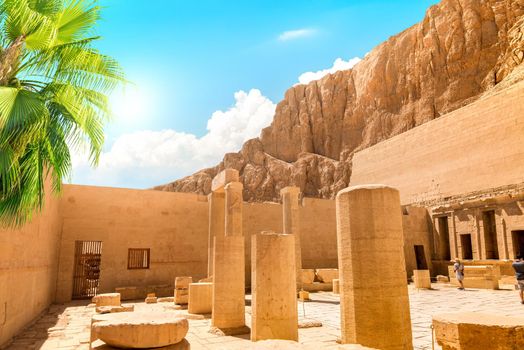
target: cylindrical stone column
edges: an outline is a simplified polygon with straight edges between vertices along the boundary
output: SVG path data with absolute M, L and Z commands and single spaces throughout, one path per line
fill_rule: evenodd
M 299 212 L 299 202 L 300 188 L 296 187 L 285 187 L 280 192 L 282 197 L 283 217 L 283 234 L 291 234 L 295 235 L 295 261 L 297 281 L 298 290 L 302 288 L 302 284 L 300 280 L 302 266 L 300 233 Z
M 246 333 L 245 320 L 245 244 L 242 228 L 242 183 L 236 182 L 231 182 L 224 187 L 225 195 L 225 235 L 216 235 L 214 243 L 214 258 L 212 327 L 218 328 L 225 334 Z
M 294 251 L 295 251 L 294 235 L 280 234 L 272 232 L 263 232 L 252 236 L 252 316 L 251 337 L 252 341 L 272 339 L 298 340 L 298 320 L 296 294 L 296 275 Z
M 336 199 L 338 258 L 339 270 L 342 344 L 354 343 L 385 350 L 412 350 L 412 340 L 410 314 L 403 245 L 403 235 L 400 199 L 398 190 L 382 185 L 365 185 L 345 189 L 339 192 Z
M 213 276 L 213 252 L 214 236 L 224 236 L 225 224 L 225 194 L 223 190 L 219 192 L 213 192 L 208 195 L 209 211 L 209 227 L 208 250 L 208 277 Z

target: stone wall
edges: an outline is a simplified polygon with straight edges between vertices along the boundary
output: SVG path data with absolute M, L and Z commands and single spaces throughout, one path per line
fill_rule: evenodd
M 355 154 L 353 161 L 353 171 L 350 182 L 353 185 L 368 183 L 383 183 L 400 189 L 402 203 L 427 202 L 443 200 L 447 197 L 524 182 L 524 144 L 521 139 L 524 134 L 524 105 L 521 100 L 524 95 L 524 83 L 519 83 L 498 93 L 480 100 L 460 109 L 401 134 Z
M 0 229 L 0 348 L 29 323 L 37 317 L 53 302 L 55 294 L 55 284 L 57 272 L 58 252 L 60 234 L 59 203 L 58 199 L 48 193 L 44 211 L 33 219 L 32 222 L 17 230 L 5 229 Z
M 100 292 L 111 292 L 116 287 L 173 284 L 176 276 L 190 275 L 197 279 L 205 277 L 207 269 L 208 205 L 206 197 L 199 195 L 98 187 L 67 185 L 64 190 L 62 201 L 63 226 L 60 254 L 59 274 L 57 284 L 57 301 L 61 302 L 71 300 L 73 285 L 74 248 L 76 240 L 102 241 L 102 249 L 100 279 Z M 150 248 L 150 269 L 128 270 L 128 248 Z
M 71 300 L 73 284 L 74 246 L 77 240 L 93 240 L 102 241 L 102 255 L 100 283 L 100 292 L 111 292 L 116 287 L 172 284 L 175 276 L 189 275 L 197 279 L 205 277 L 207 273 L 208 217 L 207 196 L 192 194 L 70 185 L 66 184 L 62 199 L 62 211 L 63 219 L 60 258 L 60 271 L 57 283 L 57 302 Z M 303 257 L 305 268 L 322 268 L 337 267 L 335 208 L 334 201 L 305 198 L 300 209 Z M 243 228 L 246 241 L 246 283 L 250 284 L 251 235 L 265 230 L 282 231 L 282 206 L 278 203 L 245 203 L 243 211 Z M 127 270 L 128 248 L 149 248 L 151 256 L 150 269 Z
M 422 207 L 407 206 L 403 210 L 403 215 L 404 251 L 406 263 L 406 268 L 407 276 L 410 277 L 413 275 L 413 270 L 417 270 L 417 262 L 415 246 L 422 246 L 426 263 L 428 269 L 432 270 L 431 253 L 431 240 L 432 234 L 431 219 L 426 208 Z

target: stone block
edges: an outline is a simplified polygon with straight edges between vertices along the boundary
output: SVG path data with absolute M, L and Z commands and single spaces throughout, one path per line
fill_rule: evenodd
M 188 289 L 175 289 L 174 292 L 174 303 L 176 304 L 183 305 L 188 304 L 188 297 L 189 293 Z
M 298 292 L 298 298 L 302 301 L 309 301 L 310 299 L 310 297 L 309 292 L 305 291 L 304 292 L 303 290 Z
M 212 192 L 219 191 L 217 192 L 223 191 L 224 187 L 229 183 L 234 182 L 238 182 L 239 180 L 239 174 L 238 170 L 232 169 L 225 169 L 219 173 L 213 178 L 211 186 L 211 190 Z
M 333 293 L 336 294 L 340 294 L 340 284 L 339 279 L 333 279 L 332 283 L 333 287 Z
M 175 280 L 175 289 L 187 289 L 189 288 L 189 284 L 193 282 L 193 281 L 192 277 L 176 277 Z
M 338 269 L 316 269 L 316 274 L 318 281 L 325 283 L 332 283 L 333 279 L 338 279 Z
M 449 277 L 447 276 L 441 275 L 437 275 L 436 277 L 437 283 L 449 283 Z
M 488 349 L 507 350 L 524 349 L 524 317 L 512 317 L 481 313 L 465 312 L 466 313 L 443 314 L 433 316 L 433 323 L 436 339 L 442 350 L 471 350 Z
M 134 305 L 123 305 L 119 306 L 104 306 L 96 307 L 96 312 L 100 314 L 112 313 L 123 312 L 130 312 L 134 311 Z
M 517 281 L 515 275 L 509 276 L 504 275 L 506 276 L 501 276 L 501 277 L 498 282 L 499 286 L 497 287 L 500 289 L 513 290 L 517 289 Z
M 162 298 L 157 298 L 157 302 L 166 302 L 173 303 L 174 301 L 174 297 L 160 297 Z
M 99 294 L 95 296 L 92 298 L 92 302 L 96 304 L 97 307 L 106 306 L 119 306 L 121 305 L 121 301 L 120 294 L 118 293 L 106 293 L 104 294 Z
M 146 304 L 150 304 L 157 303 L 157 297 L 155 296 L 149 296 L 145 298 L 145 302 Z
M 213 284 L 208 282 L 206 283 L 190 283 L 189 287 L 188 312 L 194 314 L 210 314 L 212 311 L 212 298 Z
M 95 339 L 99 339 L 108 345 L 119 348 L 156 348 L 170 345 L 178 343 L 185 337 L 188 331 L 188 320 L 172 313 L 140 313 L 136 312 L 132 313 L 108 314 L 106 319 L 92 323 L 91 329 Z
M 424 289 L 431 289 L 431 282 L 430 271 L 428 270 L 414 270 L 413 273 L 413 280 L 415 288 Z
M 303 283 L 301 287 L 305 291 L 311 292 L 328 291 L 332 291 L 333 285 L 332 283 L 325 283 L 316 282 L 312 283 Z
M 313 269 L 301 269 L 300 276 L 300 282 L 303 283 L 313 283 L 315 280 L 315 270 Z

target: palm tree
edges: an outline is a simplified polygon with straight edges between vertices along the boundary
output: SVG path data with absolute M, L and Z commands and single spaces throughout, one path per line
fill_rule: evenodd
M 63 179 L 68 178 L 71 172 L 71 150 L 89 149 L 89 158 L 93 165 L 97 164 L 104 140 L 103 126 L 109 115 L 108 94 L 124 80 L 122 70 L 116 61 L 93 48 L 93 43 L 100 38 L 93 34 L 95 26 L 100 17 L 100 9 L 96 1 L 74 0 L 0 0 L 0 223 L 10 226 L 18 226 L 28 221 L 34 212 L 41 210 L 44 202 L 44 183 L 48 180 L 55 195 L 60 192 Z

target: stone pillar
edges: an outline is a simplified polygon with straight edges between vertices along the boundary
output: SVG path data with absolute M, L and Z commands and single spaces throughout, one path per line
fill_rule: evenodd
M 300 279 L 302 266 L 301 248 L 299 218 L 299 202 L 300 188 L 296 187 L 285 187 L 280 192 L 282 198 L 283 216 L 283 234 L 291 234 L 295 235 L 295 258 L 296 260 L 295 265 L 297 270 L 296 274 L 297 278 L 297 287 L 299 290 L 303 287 Z
M 243 236 L 242 219 L 243 196 L 242 195 L 243 188 L 243 184 L 239 182 L 231 182 L 226 185 L 224 189 L 225 191 L 225 236 Z
M 242 334 L 250 331 L 245 325 L 245 244 L 242 229 L 242 184 L 238 182 L 231 182 L 224 187 L 225 195 L 225 235 L 215 236 L 214 245 L 214 263 L 212 313 L 212 331 L 225 335 Z
M 413 270 L 413 277 L 414 287 L 418 289 L 432 289 L 431 284 L 430 270 Z
M 209 229 L 208 252 L 208 277 L 213 276 L 213 251 L 214 237 L 219 236 L 224 236 L 225 222 L 225 192 L 213 192 L 208 195 L 209 211 Z
M 354 343 L 386 350 L 413 350 L 410 315 L 403 246 L 403 234 L 401 210 L 399 193 L 396 189 L 382 185 L 365 185 L 343 189 L 336 196 L 338 259 L 339 267 L 342 344 Z
M 296 296 L 296 274 L 294 253 L 295 249 L 294 235 L 282 234 L 271 232 L 263 232 L 252 236 L 252 314 L 251 341 L 270 339 L 280 339 L 298 341 L 298 318 Z

